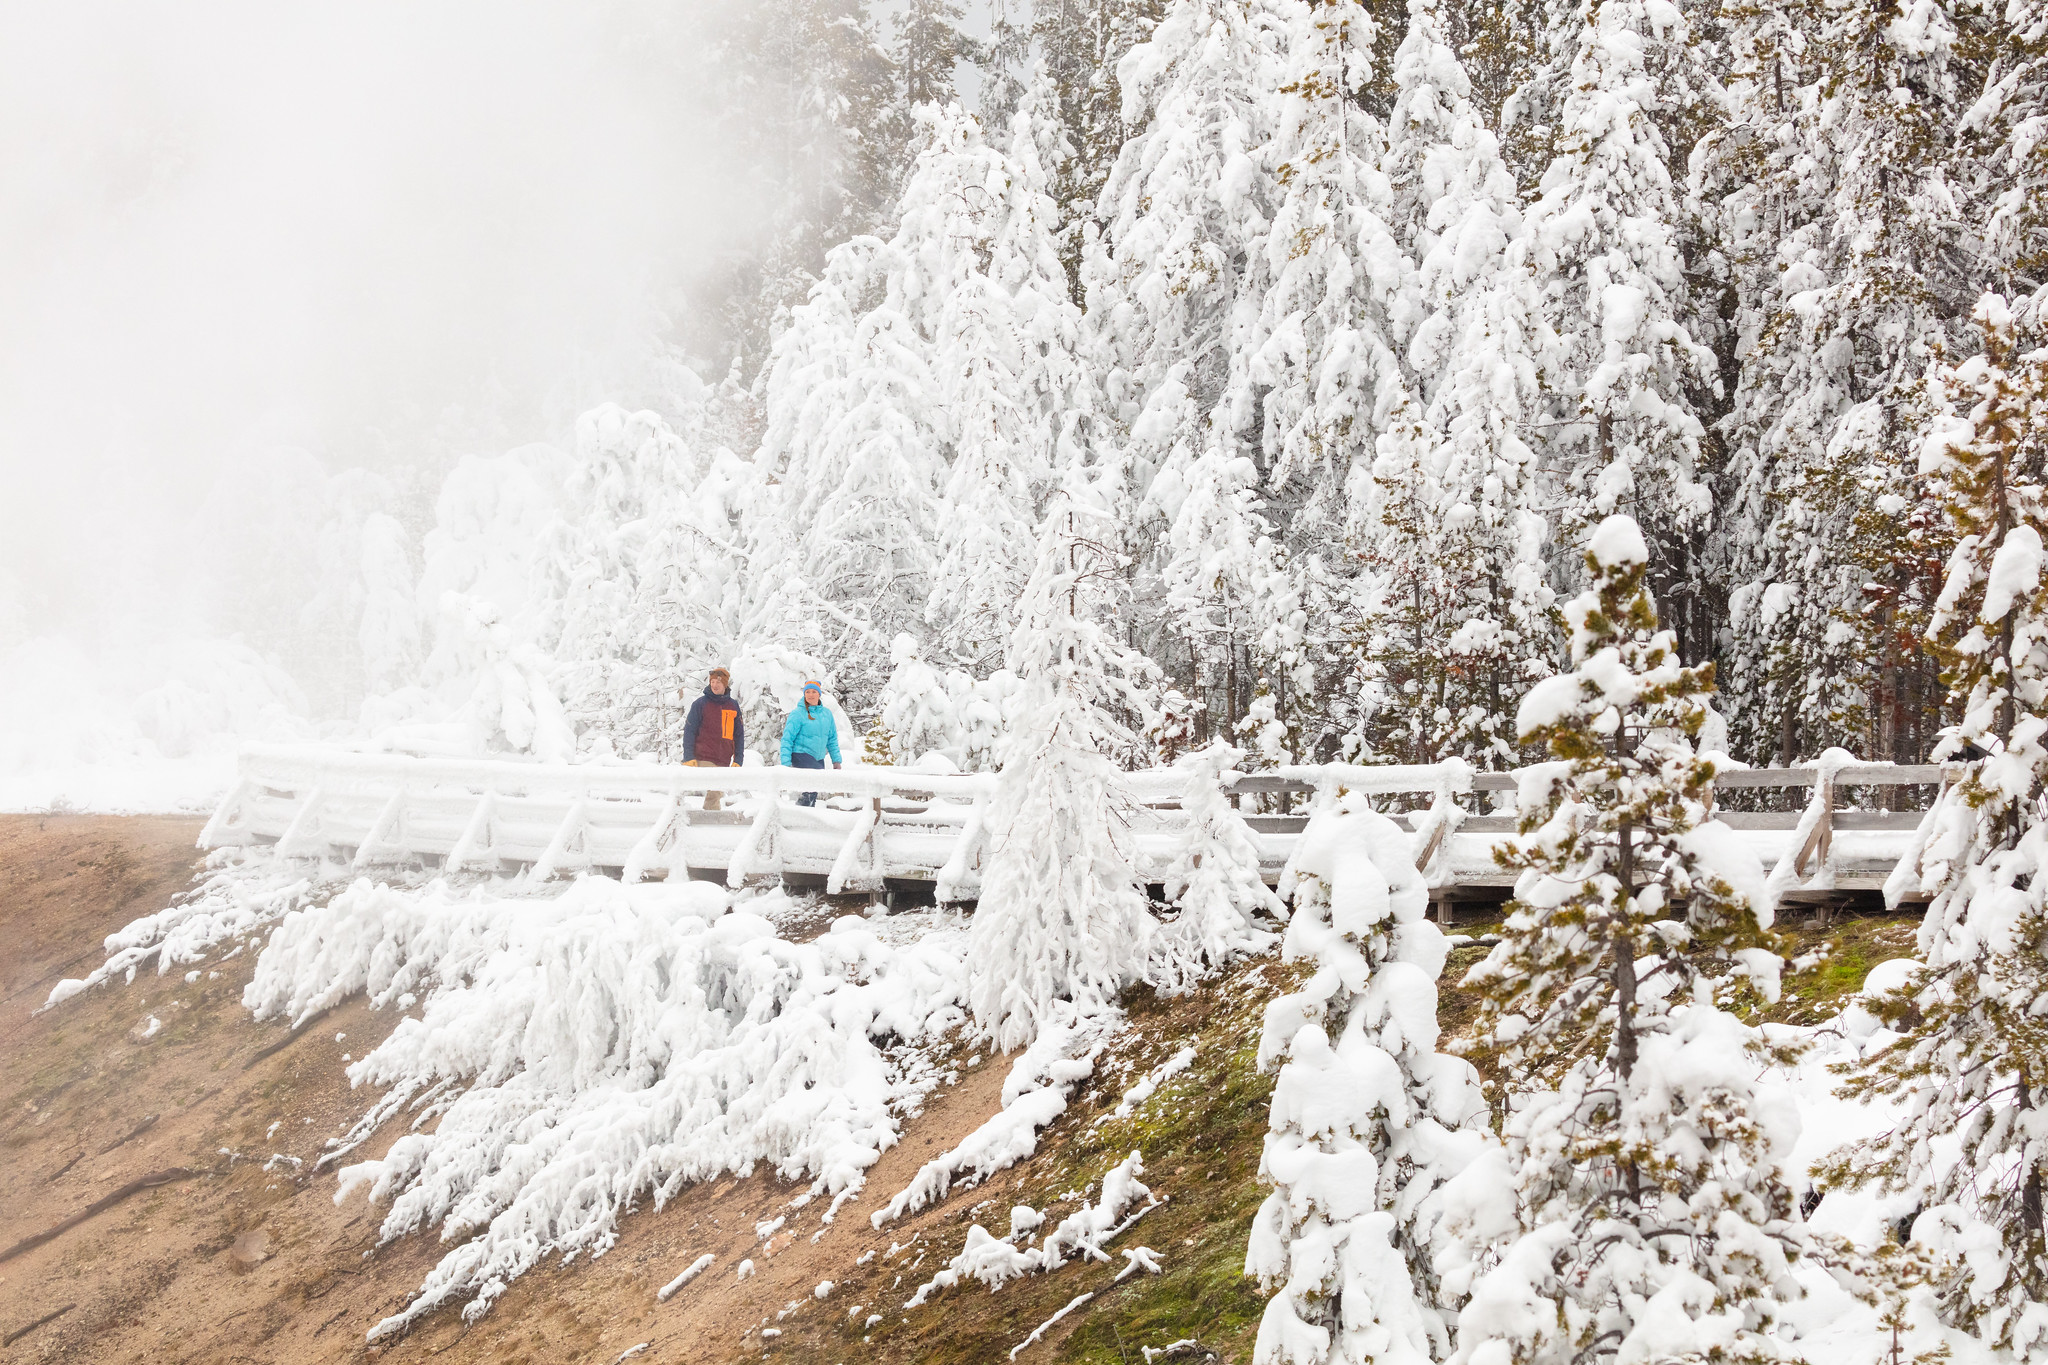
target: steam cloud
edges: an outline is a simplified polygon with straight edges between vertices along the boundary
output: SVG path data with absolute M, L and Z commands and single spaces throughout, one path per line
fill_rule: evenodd
M 311 459 L 329 472 L 364 465 L 427 493 L 452 458 L 558 434 L 577 410 L 599 400 L 654 397 L 705 270 L 755 237 L 759 217 L 713 133 L 701 12 L 668 6 L 455 0 L 430 4 L 7 4 L 0 14 L 0 459 L 0 655 L 32 634 L 243 629 L 260 609 L 224 588 L 219 563 L 262 554 L 264 527 L 200 514 L 223 498 L 258 512 L 281 467 Z

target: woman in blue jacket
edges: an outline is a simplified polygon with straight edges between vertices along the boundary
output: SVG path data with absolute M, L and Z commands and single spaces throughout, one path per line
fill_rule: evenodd
M 781 761 L 783 765 L 809 769 L 823 769 L 828 758 L 834 770 L 842 766 L 835 721 L 831 711 L 822 705 L 821 688 L 817 681 L 807 681 L 804 687 L 802 704 L 792 710 L 785 719 L 781 741 Z M 818 794 L 813 791 L 801 794 L 797 804 L 814 807 Z

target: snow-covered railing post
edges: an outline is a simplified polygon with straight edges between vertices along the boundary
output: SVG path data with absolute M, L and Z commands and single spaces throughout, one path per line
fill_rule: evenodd
M 498 860 L 491 836 L 491 825 L 497 801 L 495 789 L 487 786 L 478 800 L 462 833 L 448 854 L 443 867 L 449 871 L 460 871 L 476 860 L 487 870 L 496 870 Z
M 1448 846 L 1449 838 L 1463 822 L 1466 812 L 1457 799 L 1472 790 L 1474 773 L 1470 763 L 1454 758 L 1443 762 L 1432 806 L 1413 824 L 1414 834 L 1422 843 L 1415 857 L 1416 869 L 1433 889 L 1441 883 L 1444 867 L 1432 874 L 1432 866 L 1448 861 L 1440 856 Z M 1438 918 L 1448 926 L 1454 914 L 1448 897 L 1438 897 Z
M 583 796 L 577 796 L 571 802 L 568 810 L 545 851 L 528 872 L 531 880 L 538 882 L 549 880 L 561 870 L 587 870 L 590 865 L 588 846 L 589 814 L 588 802 Z
M 849 882 L 857 879 L 863 883 L 861 888 L 875 893 L 881 886 L 878 838 L 881 813 L 881 799 L 875 796 L 868 807 L 859 812 L 841 847 L 828 876 L 827 894 L 838 895 L 844 891 Z M 862 876 L 859 863 L 863 846 L 871 850 L 866 876 Z
M 255 784 L 246 776 L 238 779 L 219 804 L 198 837 L 197 846 L 206 849 L 254 842 L 248 827 L 246 804 Z
M 329 849 L 328 841 L 324 839 L 321 818 L 326 799 L 325 785 L 315 787 L 299 806 L 290 824 L 279 838 L 276 847 L 280 857 L 323 857 Z
M 402 783 L 386 802 L 359 844 L 352 862 L 352 869 L 360 871 L 381 861 L 405 861 L 414 857 L 405 840 L 405 810 L 408 790 Z
M 980 850 L 987 813 L 991 798 L 986 790 L 976 795 L 964 826 L 935 877 L 935 899 L 941 905 L 963 901 L 962 889 L 971 871 L 978 871 Z
M 1795 872 L 1805 876 L 1809 864 L 1816 855 L 1825 862 L 1832 848 L 1834 824 L 1834 785 L 1831 775 L 1823 772 L 1815 781 L 1815 794 L 1810 803 L 1816 815 L 1810 832 L 1796 854 L 1794 865 Z
M 747 876 L 757 870 L 756 864 L 762 861 L 764 848 L 777 851 L 778 856 L 775 871 L 780 872 L 779 845 L 781 783 L 778 775 L 771 775 L 762 792 L 762 805 L 730 860 L 727 871 L 726 885 L 734 890 L 742 887 Z
M 1833 771 L 1825 766 L 1816 774 L 1814 796 L 1810 804 L 1815 816 L 1811 829 L 1794 858 L 1793 869 L 1796 876 L 1805 877 L 1810 859 L 1817 857 L 1824 864 L 1829 858 L 1833 847 L 1835 788 Z M 1828 906 L 1824 903 L 1816 907 L 1816 918 L 1821 929 L 1827 928 L 1830 916 Z
M 648 872 L 658 866 L 666 877 L 676 869 L 676 856 L 664 856 L 672 843 L 687 868 L 687 845 L 682 832 L 686 828 L 680 792 L 671 789 L 646 833 L 634 844 L 621 871 L 621 880 L 630 885 L 642 881 Z

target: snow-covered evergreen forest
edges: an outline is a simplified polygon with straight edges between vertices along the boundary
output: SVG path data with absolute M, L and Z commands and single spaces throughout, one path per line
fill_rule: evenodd
M 1556 608 L 1583 585 L 1578 556 L 1590 526 L 1619 510 L 1645 528 L 1654 595 L 1687 663 L 1713 662 L 1732 754 L 1784 764 L 1838 745 L 1872 759 L 1924 760 L 1951 711 L 1924 637 L 1958 532 L 1918 452 L 1958 407 L 1933 374 L 1982 350 L 1978 299 L 1997 295 L 2024 352 L 2042 329 L 2044 18 L 2031 4 L 1309 3 L 1304 0 L 1109 0 L 999 7 L 985 41 L 958 3 L 803 0 L 773 12 L 736 8 L 719 34 L 733 87 L 781 82 L 765 116 L 735 123 L 775 205 L 757 254 L 734 264 L 653 401 L 588 411 L 568 441 L 465 454 L 438 484 L 407 494 L 377 474 L 298 472 L 286 569 L 265 561 L 266 593 L 301 595 L 268 642 L 323 714 L 484 750 L 674 755 L 679 691 L 726 663 L 764 752 L 801 678 L 820 675 L 875 756 L 987 767 L 1016 683 L 1011 633 L 1063 487 L 1088 484 L 1096 621 L 1142 665 L 1119 701 L 1126 765 L 1226 736 L 1263 759 L 1518 762 L 1511 717 L 1530 687 L 1562 667 Z

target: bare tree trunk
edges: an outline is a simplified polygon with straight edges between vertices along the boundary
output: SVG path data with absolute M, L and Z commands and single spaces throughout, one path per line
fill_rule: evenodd
M 2038 1161 L 2029 1161 L 2021 1186 L 2020 1219 L 2026 1242 L 2026 1250 L 2021 1266 L 2022 1281 L 2030 1290 L 2038 1292 L 2042 1287 L 2041 1258 L 2048 1253 L 2048 1217 L 2044 1217 L 2044 1187 L 2041 1165 Z M 2022 1078 L 2018 1088 L 2018 1107 L 2023 1111 L 2033 1108 L 2032 1087 Z
M 1241 715 L 1239 708 L 1239 675 L 1237 645 L 1234 634 L 1228 642 L 1229 660 L 1227 676 L 1226 715 L 1228 734 L 1234 738 Z
M 1638 1045 L 1633 1018 L 1637 989 L 1632 939 L 1624 934 L 1614 940 L 1616 1003 L 1615 1065 L 1622 1089 L 1626 1091 L 1638 1054 Z M 1620 915 L 1627 916 L 1633 900 L 1633 856 L 1631 823 L 1624 819 L 1619 827 L 1621 896 Z M 1623 1161 L 1622 1168 L 1630 1199 L 1639 1205 L 1641 1201 L 1641 1173 L 1634 1161 Z

